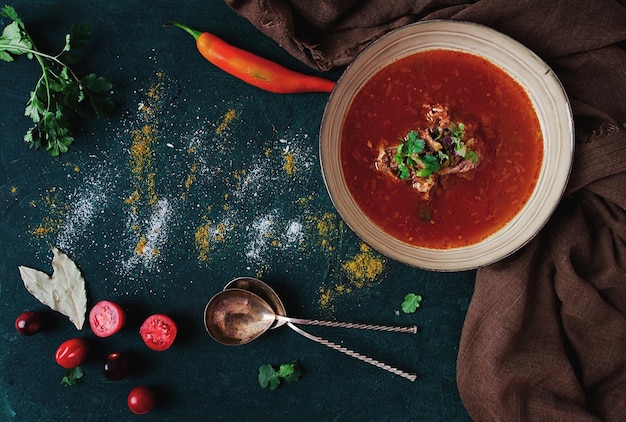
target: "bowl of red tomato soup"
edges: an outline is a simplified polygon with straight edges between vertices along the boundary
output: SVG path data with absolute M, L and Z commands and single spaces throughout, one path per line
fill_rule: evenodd
M 535 54 L 517 41 L 488 27 L 468 22 L 438 20 L 415 23 L 388 33 L 363 50 L 347 68 L 339 80 L 326 105 L 320 130 L 320 158 L 324 180 L 333 204 L 344 221 L 364 242 L 388 257 L 413 266 L 436 271 L 455 271 L 473 269 L 493 263 L 515 252 L 536 235 L 551 216 L 562 196 L 570 173 L 574 148 L 574 128 L 569 100 L 559 80 L 550 67 Z

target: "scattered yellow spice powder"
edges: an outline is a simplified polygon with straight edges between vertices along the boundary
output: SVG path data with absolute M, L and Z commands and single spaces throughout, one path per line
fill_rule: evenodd
M 297 169 L 296 165 L 295 164 L 295 158 L 293 154 L 291 153 L 285 152 L 287 153 L 283 153 L 283 157 L 284 161 L 283 168 L 288 175 L 293 175 L 293 174 Z
M 185 188 L 188 190 L 195 180 L 196 176 L 197 168 L 198 168 L 197 163 L 195 163 L 191 165 L 190 169 L 190 173 L 187 178 L 185 182 Z
M 224 115 L 221 122 L 215 130 L 216 135 L 217 134 L 221 134 L 235 118 L 237 115 L 236 110 L 231 108 Z
M 198 228 L 195 233 L 195 244 L 198 251 L 198 260 L 202 262 L 206 262 L 209 257 L 210 245 L 210 231 L 211 223 L 212 222 L 208 221 L 199 227 Z
M 333 290 L 329 288 L 320 287 L 319 291 L 320 295 L 318 301 L 318 303 L 320 307 L 325 309 L 329 307 L 333 300 Z
M 382 258 L 376 256 L 368 246 L 363 243 L 360 246 L 360 253 L 353 258 L 342 265 L 342 268 L 353 285 L 358 288 L 362 288 L 367 282 L 373 281 L 383 272 L 384 264 Z
M 321 247 L 325 250 L 329 252 L 334 250 L 334 241 L 338 235 L 337 225 L 335 223 L 336 215 L 329 213 L 324 213 L 321 217 L 315 216 L 306 217 L 308 221 L 315 226 L 317 233 L 320 238 L 319 242 Z
M 140 199 L 140 195 L 138 191 L 136 190 L 132 192 L 131 195 L 124 199 L 124 203 L 129 204 L 135 204 Z
M 139 255 L 143 255 L 145 253 L 148 242 L 145 236 L 141 236 L 140 240 L 138 242 L 135 247 L 135 253 Z
M 129 164 L 134 178 L 133 182 L 136 188 L 129 200 L 125 201 L 126 203 L 133 204 L 137 202 L 140 198 L 139 192 L 145 192 L 148 197 L 148 203 L 154 205 L 159 201 L 156 192 L 155 170 L 152 167 L 152 161 L 154 156 L 153 145 L 155 141 L 156 132 L 151 125 L 146 124 L 140 129 L 132 130 L 132 142 L 130 152 Z
M 149 124 L 145 124 L 141 129 L 136 129 L 131 132 L 132 136 L 132 144 L 130 150 L 130 163 L 132 172 L 138 177 L 142 177 L 143 173 L 150 167 L 153 155 L 152 146 L 154 139 L 154 129 Z
M 158 201 L 158 197 L 156 193 L 156 188 L 155 173 L 151 172 L 147 174 L 147 191 L 149 199 L 149 201 L 148 201 L 150 205 L 155 205 Z
M 56 231 L 60 223 L 52 218 L 47 216 L 42 219 L 42 223 L 38 226 L 28 231 L 28 233 L 34 236 L 39 237 L 43 237 L 47 235 Z

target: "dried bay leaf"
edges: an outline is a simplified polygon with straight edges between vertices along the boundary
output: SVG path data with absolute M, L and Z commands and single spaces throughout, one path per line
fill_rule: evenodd
M 19 266 L 20 275 L 27 290 L 42 303 L 68 317 L 78 330 L 82 329 L 85 320 L 87 305 L 85 282 L 76 264 L 64 253 L 53 246 L 52 250 L 54 255 L 52 261 L 53 272 L 52 276 L 35 269 L 23 266 Z

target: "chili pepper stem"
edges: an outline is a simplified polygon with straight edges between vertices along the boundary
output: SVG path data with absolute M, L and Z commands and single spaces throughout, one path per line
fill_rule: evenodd
M 184 30 L 194 37 L 195 40 L 197 40 L 201 34 L 202 32 L 192 29 L 185 25 L 177 22 L 166 22 L 163 27 L 167 27 L 174 26 L 180 28 Z

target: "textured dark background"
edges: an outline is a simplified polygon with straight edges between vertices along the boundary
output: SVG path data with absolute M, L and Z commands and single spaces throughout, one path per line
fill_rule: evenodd
M 219 1 L 36 1 L 12 1 L 42 51 L 57 53 L 72 23 L 89 23 L 93 34 L 90 51 L 76 70 L 81 74 L 92 71 L 105 76 L 114 83 L 115 114 L 107 120 L 86 119 L 68 153 L 58 158 L 26 148 L 21 139 L 31 122 L 22 114 L 29 94 L 39 76 L 37 63 L 21 56 L 15 63 L 0 63 L 0 236 L 3 248 L 0 257 L 0 419 L 13 421 L 94 420 L 134 420 L 126 405 L 126 395 L 136 385 L 152 386 L 159 402 L 148 420 L 275 420 L 456 421 L 469 419 L 459 398 L 455 380 L 455 364 L 461 328 L 473 289 L 474 273 L 434 273 L 408 267 L 366 250 L 335 212 L 324 187 L 318 160 L 318 130 L 327 94 L 277 95 L 252 88 L 213 67 L 197 53 L 192 37 L 180 30 L 162 28 L 165 21 L 177 20 L 300 71 L 315 74 Z M 405 370 L 418 372 L 420 378 L 413 383 L 314 343 L 284 327 L 242 347 L 226 347 L 213 342 L 203 329 L 202 313 L 207 300 L 235 276 L 258 276 L 278 290 L 291 316 L 394 325 L 419 325 L 418 335 L 311 328 L 307 330 Z M 123 331 L 107 339 L 96 339 L 87 325 L 79 333 L 65 317 L 48 310 L 24 289 L 16 267 L 23 264 L 50 273 L 51 245 L 57 245 L 79 265 L 87 284 L 89 305 L 103 299 L 118 301 L 128 310 L 129 321 Z M 65 371 L 54 362 L 54 350 L 64 339 L 77 336 L 86 338 L 93 346 L 82 383 L 71 388 L 59 385 Z M 171 349 L 160 354 L 144 347 L 137 330 L 146 315 L 168 313 L 179 323 L 179 337 Z M 258 387 L 258 367 L 266 363 L 277 365 L 298 358 L 303 369 L 301 381 L 271 391 Z M 100 363 L 107 353 L 118 350 L 130 352 L 136 365 L 125 380 L 109 381 L 100 374 Z M 21 337 L 12 326 L 17 315 L 28 308 L 45 313 L 49 328 L 34 337 Z M 132 160 L 132 147 L 143 127 L 151 130 L 150 160 L 142 170 Z M 383 271 L 373 279 L 360 279 L 343 267 L 360 258 L 383 263 Z M 399 304 L 409 291 L 423 295 L 422 306 L 413 314 L 402 314 Z M 198 245 L 195 238 L 208 228 L 209 244 Z M 154 185 L 146 191 L 144 180 L 154 174 Z M 337 79 L 340 70 L 322 76 Z M 129 200 L 138 187 L 139 197 Z M 234 119 L 224 118 L 233 109 Z M 294 169 L 285 166 L 293 158 Z

